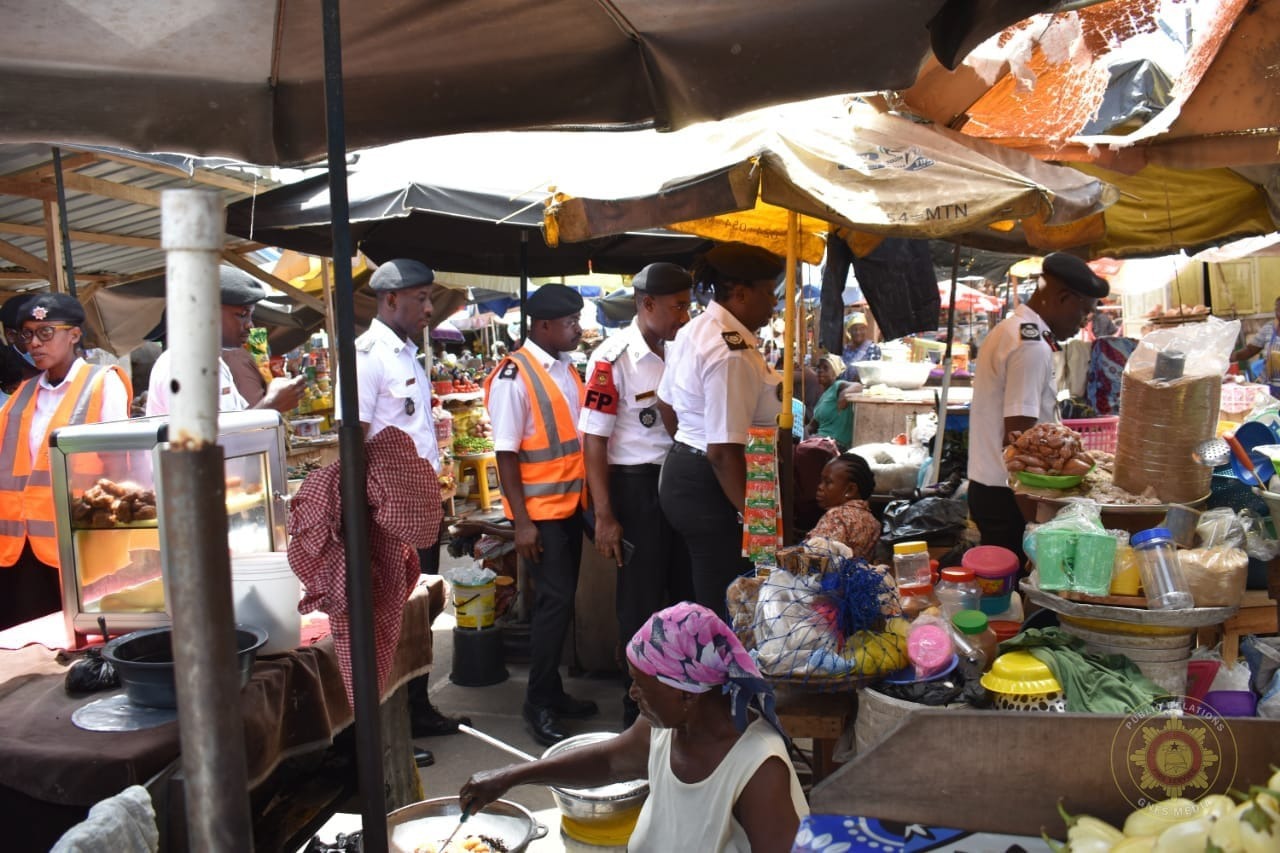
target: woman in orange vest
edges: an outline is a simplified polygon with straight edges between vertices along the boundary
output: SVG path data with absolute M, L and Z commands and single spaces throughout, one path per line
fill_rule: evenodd
M 76 298 L 63 294 L 43 294 L 28 300 L 21 310 L 21 337 L 41 373 L 25 381 L 0 410 L 0 630 L 61 609 L 59 562 L 49 461 L 49 436 L 53 430 L 68 425 L 127 419 L 132 392 L 128 378 L 116 367 L 91 366 L 79 355 L 85 311 Z

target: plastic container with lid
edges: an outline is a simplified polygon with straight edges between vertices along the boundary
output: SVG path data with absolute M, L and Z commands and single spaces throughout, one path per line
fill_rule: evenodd
M 951 617 L 952 625 L 963 637 L 966 643 L 972 646 L 982 655 L 985 669 L 993 663 L 998 654 L 998 637 L 991 627 L 985 614 L 977 610 L 962 610 Z
M 1156 527 L 1133 534 L 1131 544 L 1138 555 L 1143 588 L 1146 594 L 1148 610 L 1182 610 L 1194 607 L 1194 601 L 1181 569 L 1172 535 L 1168 529 Z
M 950 633 L 940 624 L 929 622 L 914 624 L 908 634 L 907 649 L 908 658 L 914 666 L 918 679 L 928 679 L 953 662 L 953 645 Z
M 932 584 L 930 561 L 927 542 L 921 541 L 908 541 L 893 544 L 893 562 L 896 581 L 899 587 L 912 584 Z
M 1018 557 L 1014 552 L 1000 546 L 980 545 L 967 550 L 962 557 L 962 566 L 974 573 L 975 579 L 982 591 L 983 600 L 980 606 L 982 610 L 990 615 L 1004 611 L 1009 607 L 1009 597 L 1016 585 L 1020 568 Z
M 950 567 L 942 570 L 940 579 L 934 590 L 940 602 L 944 615 L 949 618 L 956 613 L 965 610 L 975 610 L 979 609 L 982 592 L 971 570 L 961 567 Z
M 900 585 L 898 589 L 899 598 L 903 616 L 909 620 L 914 620 L 921 612 L 930 607 L 940 607 L 940 602 L 935 593 L 932 583 Z

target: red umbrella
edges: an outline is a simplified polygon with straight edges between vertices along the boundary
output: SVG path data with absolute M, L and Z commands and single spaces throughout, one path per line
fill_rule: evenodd
M 958 310 L 965 312 L 972 312 L 976 310 L 989 311 L 999 311 L 1003 306 L 1003 302 L 999 298 L 985 293 L 972 287 L 956 282 L 956 299 Z M 950 297 L 951 281 L 938 282 L 938 288 L 941 301 L 941 308 L 945 309 L 950 308 Z

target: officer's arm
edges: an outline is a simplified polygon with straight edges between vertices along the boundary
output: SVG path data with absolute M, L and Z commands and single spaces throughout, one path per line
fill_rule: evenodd
M 707 456 L 723 492 L 739 512 L 743 511 L 745 504 L 746 464 L 745 457 L 745 444 L 708 444 Z
M 622 531 L 612 510 L 609 488 L 608 463 L 608 438 L 584 432 L 584 454 L 589 491 L 596 520 L 595 544 L 601 555 L 612 559 L 620 567 L 623 562 L 621 540 Z
M 1004 428 L 1003 445 L 1007 445 L 1012 443 L 1011 435 L 1015 432 L 1024 432 L 1037 424 L 1037 420 L 1033 417 L 1004 417 Z
M 679 427 L 678 416 L 673 407 L 664 400 L 659 399 L 655 405 L 661 418 L 664 428 L 670 437 L 674 438 Z

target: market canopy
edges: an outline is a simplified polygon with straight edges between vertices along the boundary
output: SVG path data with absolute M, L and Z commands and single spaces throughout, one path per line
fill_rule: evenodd
M 760 111 L 662 136 L 643 148 L 611 149 L 612 158 L 594 178 L 570 171 L 555 181 L 561 191 L 546 212 L 547 242 L 575 242 L 634 229 L 660 226 L 722 240 L 741 240 L 786 253 L 786 211 L 801 213 L 801 258 L 814 264 L 821 260 L 824 234 L 835 225 L 872 244 L 879 238 L 979 240 L 984 232 L 1004 233 L 1019 219 L 1044 228 L 1065 226 L 1100 212 L 1117 197 L 1111 188 L 1072 169 L 1048 165 L 1029 156 L 834 97 Z M 625 178 L 631 186 L 617 188 Z
M 342 64 L 345 92 L 345 139 L 350 149 L 460 131 L 578 125 L 672 128 L 825 93 L 908 87 L 930 54 L 950 68 L 975 44 L 1014 21 L 1057 5 L 1051 0 L 1013 0 L 976 6 L 969 0 L 740 0 L 543 0 L 472 0 L 462 3 L 405 0 L 385 3 L 342 3 Z M 312 161 L 326 152 L 321 12 L 317 4 L 260 0 L 171 0 L 161 5 L 125 0 L 15 0 L 6 5 L 0 50 L 0 141 L 72 141 L 123 146 L 135 150 L 224 155 L 263 165 Z

